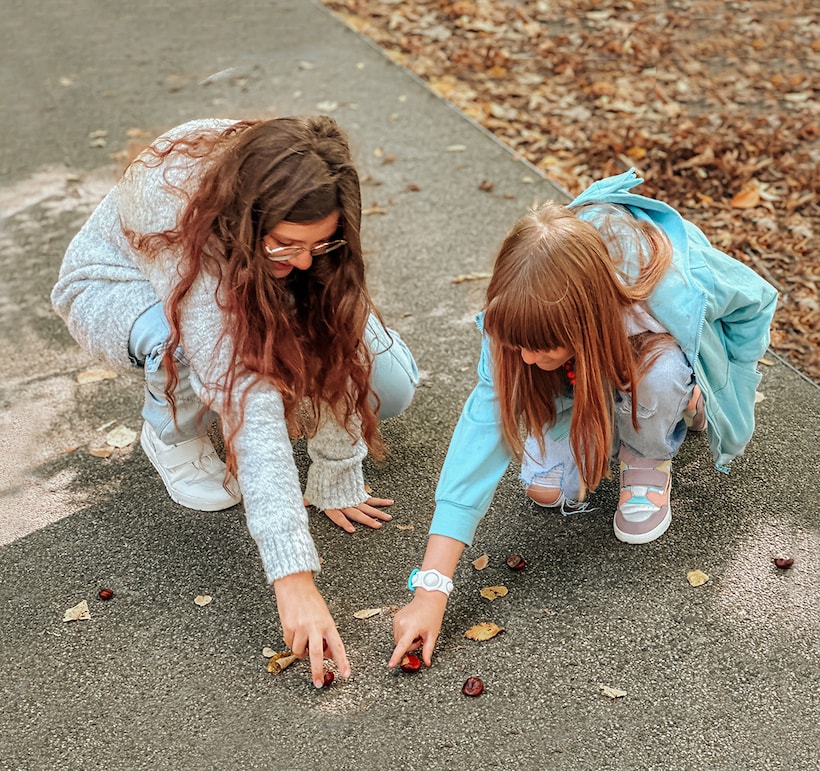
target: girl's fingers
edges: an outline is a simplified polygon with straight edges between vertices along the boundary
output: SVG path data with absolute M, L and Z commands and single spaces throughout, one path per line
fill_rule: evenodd
M 351 667 L 345 651 L 344 646 L 338 633 L 334 633 L 328 643 L 328 647 L 325 655 L 332 659 L 336 663 L 340 676 L 345 679 L 349 679 L 351 675 Z
M 299 658 L 304 658 L 307 653 L 307 638 L 300 633 L 296 633 L 293 637 L 290 645 L 285 637 L 285 642 L 288 646 L 293 654 Z
M 379 529 L 383 525 L 375 519 L 369 516 L 363 511 L 357 508 L 351 508 L 343 510 L 347 518 L 359 524 L 365 525 L 374 529 Z
M 349 533 L 355 532 L 353 522 L 377 529 L 381 528 L 381 521 L 392 521 L 392 515 L 376 507 L 390 506 L 394 503 L 392 499 L 371 498 L 366 502 L 362 503 L 355 507 L 347 507 L 343 509 L 324 509 L 325 514 L 337 525 Z
M 324 652 L 323 639 L 320 635 L 315 635 L 311 638 L 309 647 L 310 653 L 311 675 L 315 688 L 321 688 L 324 684 Z
M 371 498 L 366 499 L 365 504 L 370 506 L 387 507 L 393 505 L 394 501 L 393 499 L 379 498 Z
M 353 525 L 345 515 L 344 511 L 337 509 L 327 509 L 323 511 L 331 520 L 333 522 L 344 530 L 349 533 L 353 533 L 355 529 Z
M 432 665 L 432 656 L 436 641 L 436 636 L 430 635 L 423 641 L 422 655 L 422 659 L 428 667 Z
M 363 503 L 354 508 L 370 517 L 385 521 L 391 521 L 393 516 L 389 513 L 381 510 L 365 503 Z

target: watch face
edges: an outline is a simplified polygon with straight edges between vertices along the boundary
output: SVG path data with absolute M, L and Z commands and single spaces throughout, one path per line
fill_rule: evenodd
M 429 589 L 434 589 L 439 586 L 441 582 L 439 576 L 432 572 L 428 572 L 423 576 L 422 583 L 422 587 Z

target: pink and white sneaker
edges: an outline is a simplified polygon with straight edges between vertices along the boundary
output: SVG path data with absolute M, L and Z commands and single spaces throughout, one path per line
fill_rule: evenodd
M 670 495 L 671 481 L 671 460 L 660 460 L 643 458 L 634 454 L 622 445 L 619 452 L 620 466 L 620 497 L 613 523 L 615 535 L 620 541 L 631 544 L 644 544 L 655 540 L 665 533 L 671 523 Z

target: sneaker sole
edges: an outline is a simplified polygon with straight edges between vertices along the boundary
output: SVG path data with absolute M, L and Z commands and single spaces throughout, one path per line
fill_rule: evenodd
M 614 519 L 613 526 L 615 537 L 620 541 L 628 544 L 637 545 L 645 544 L 653 541 L 661 537 L 669 528 L 672 520 L 671 511 L 667 511 L 667 514 L 661 522 L 652 530 L 647 533 L 639 534 L 626 533 L 619 529 Z

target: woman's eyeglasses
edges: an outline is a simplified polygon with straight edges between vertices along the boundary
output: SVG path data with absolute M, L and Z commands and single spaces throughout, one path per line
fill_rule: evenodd
M 290 245 L 271 248 L 266 244 L 264 244 L 264 249 L 268 258 L 272 261 L 277 262 L 282 262 L 299 257 L 302 252 L 307 251 L 314 257 L 321 256 L 338 249 L 347 244 L 346 240 L 341 239 L 331 241 L 317 244 L 308 250 L 305 246 Z

